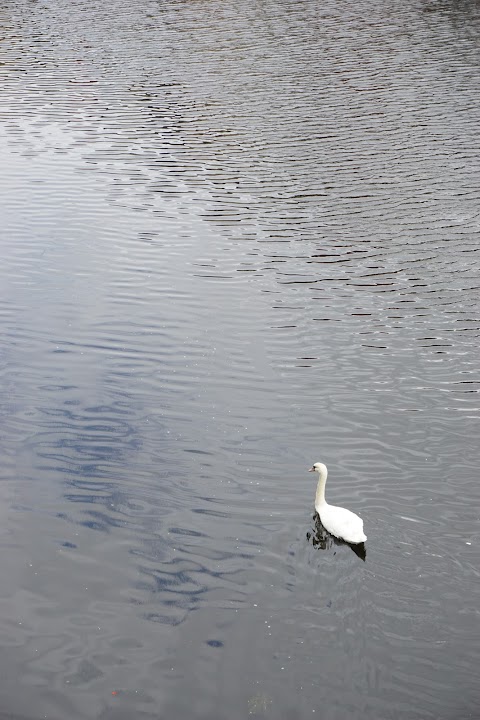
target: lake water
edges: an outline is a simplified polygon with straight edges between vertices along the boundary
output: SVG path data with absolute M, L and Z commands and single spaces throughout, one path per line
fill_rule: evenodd
M 2 12 L 0 229 L 0 416 L 0 718 L 32 720 L 241 720 L 251 716 L 277 720 L 460 720 L 479 717 L 480 609 L 479 435 L 480 221 L 480 6 L 472 0 L 283 1 L 179 0 L 6 0 Z M 312 516 L 316 479 L 305 471 L 318 459 L 330 466 L 327 498 L 362 515 L 368 539 L 365 563 L 346 546 L 320 536 Z

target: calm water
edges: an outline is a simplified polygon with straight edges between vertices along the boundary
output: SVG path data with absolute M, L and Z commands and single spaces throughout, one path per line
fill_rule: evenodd
M 478 717 L 480 647 L 479 308 L 480 7 L 473 1 L 289 1 L 7 0 L 2 9 L 1 123 L 0 406 L 0 713 L 2 718 L 65 720 L 239 720 L 252 716 L 281 720 L 459 720 Z M 313 520 L 314 479 L 306 469 L 319 459 L 329 464 L 328 498 L 363 515 L 369 541 L 365 563 L 343 545 L 320 541 Z

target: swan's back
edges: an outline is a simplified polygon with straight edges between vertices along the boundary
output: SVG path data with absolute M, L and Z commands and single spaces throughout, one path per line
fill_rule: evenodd
M 367 539 L 363 529 L 363 520 L 356 514 L 345 508 L 334 506 L 326 503 L 317 509 L 322 523 L 327 531 L 336 537 L 350 543 L 356 544 L 365 542 Z

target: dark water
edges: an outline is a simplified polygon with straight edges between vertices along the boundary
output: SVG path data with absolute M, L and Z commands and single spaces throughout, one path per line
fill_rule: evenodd
M 480 714 L 479 453 L 480 7 L 474 1 L 266 2 L 6 0 L 2 13 L 1 120 L 0 425 L 0 711 L 5 718 L 239 720 L 252 715 L 276 720 L 476 719 Z M 365 564 L 346 547 L 315 536 L 313 513 L 314 482 L 306 469 L 317 459 L 329 464 L 328 498 L 363 515 L 369 541 Z

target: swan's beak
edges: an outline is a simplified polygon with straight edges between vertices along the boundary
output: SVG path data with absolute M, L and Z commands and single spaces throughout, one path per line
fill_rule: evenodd
M 312 467 L 307 471 L 311 472 L 315 472 L 315 467 Z

